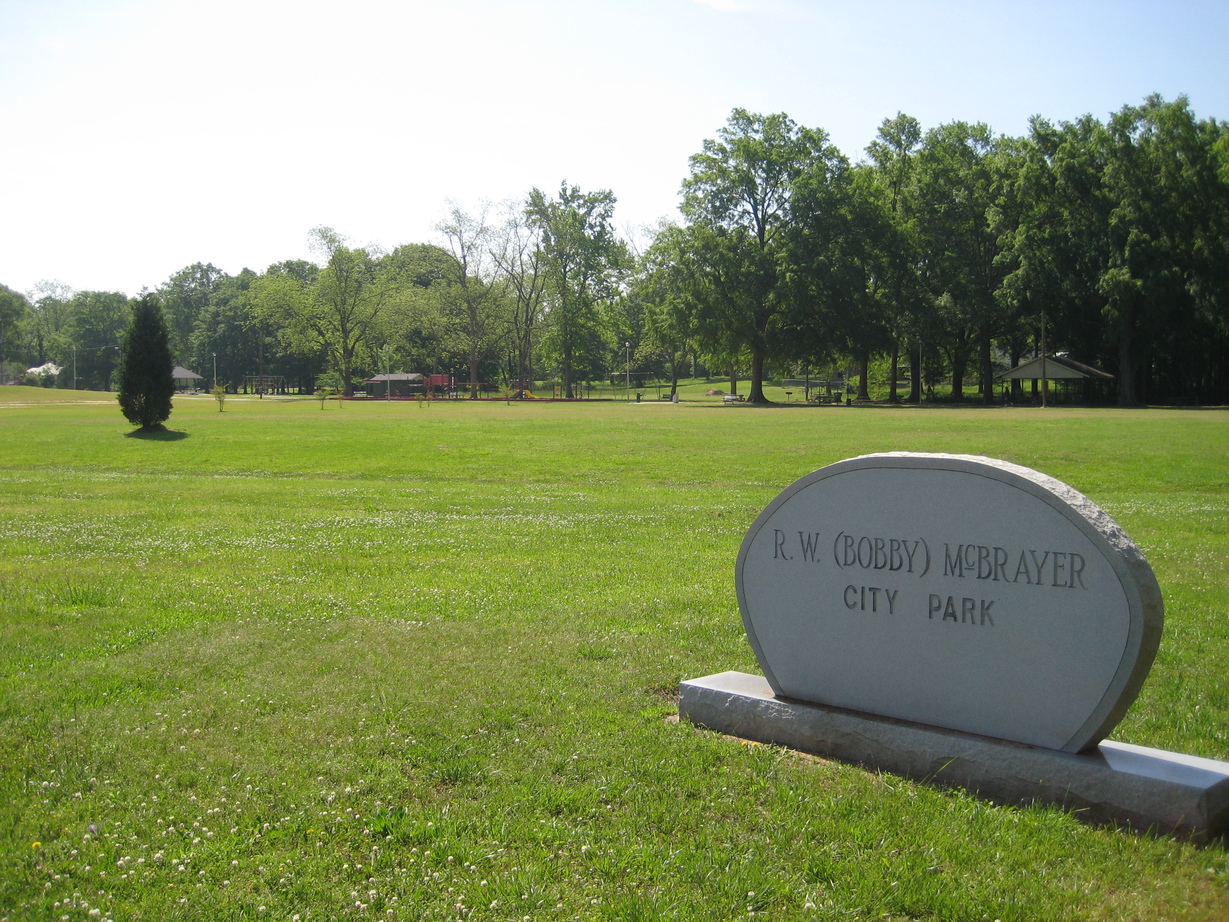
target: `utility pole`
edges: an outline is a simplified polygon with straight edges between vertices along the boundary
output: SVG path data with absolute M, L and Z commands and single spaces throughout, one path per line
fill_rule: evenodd
M 923 380 L 922 366 L 923 350 L 923 341 L 919 334 L 918 351 L 919 355 L 918 362 L 918 379 L 917 383 L 918 405 L 920 408 L 922 404 Z
M 1042 408 L 1048 408 L 1048 382 L 1047 373 L 1046 344 L 1046 315 L 1043 309 L 1041 317 L 1041 342 L 1042 362 L 1041 366 L 1042 370 Z
M 626 341 L 625 344 L 626 370 L 626 388 L 627 402 L 631 403 L 630 384 L 630 341 Z

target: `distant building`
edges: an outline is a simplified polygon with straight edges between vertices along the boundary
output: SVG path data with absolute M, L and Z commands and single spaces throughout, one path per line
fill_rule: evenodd
M 175 366 L 172 373 L 172 376 L 176 390 L 185 391 L 197 389 L 201 386 L 200 382 L 204 380 L 203 376 L 195 373 L 181 366 Z
M 1104 387 L 1114 380 L 1114 376 L 1100 369 L 1079 362 L 1065 355 L 1037 356 L 1008 371 L 997 376 L 1001 381 L 1024 380 L 1057 384 L 1062 382 L 1065 401 L 1078 403 L 1105 402 L 1109 397 L 1103 391 Z
M 413 373 L 399 373 L 395 374 L 378 374 L 362 383 L 369 397 L 403 397 L 418 396 L 424 393 L 425 381 L 423 374 Z

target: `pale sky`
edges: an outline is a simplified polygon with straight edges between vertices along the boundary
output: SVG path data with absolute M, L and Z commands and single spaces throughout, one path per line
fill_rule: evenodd
M 690 156 L 724 124 L 732 108 L 786 113 L 800 124 L 824 129 L 850 160 L 860 160 L 882 120 L 904 111 L 929 128 L 955 120 L 987 122 L 997 134 L 1024 135 L 1031 114 L 1062 122 L 1089 113 L 1101 118 L 1154 92 L 1171 99 L 1185 93 L 1199 118 L 1229 119 L 1229 0 L 884 0 L 860 3 L 819 0 L 332 0 L 0 0 L 0 283 L 27 293 L 41 280 L 55 280 L 76 290 L 152 290 L 190 263 L 210 262 L 229 273 L 311 255 L 307 236 L 314 225 L 330 225 L 356 245 L 395 246 L 432 240 L 451 199 L 471 211 L 483 200 L 521 199 L 534 186 L 553 193 L 562 181 L 617 195 L 616 222 L 625 233 L 677 215 L 678 191 Z

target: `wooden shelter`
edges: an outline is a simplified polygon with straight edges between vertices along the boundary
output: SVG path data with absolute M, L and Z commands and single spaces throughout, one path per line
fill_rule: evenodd
M 378 374 L 373 377 L 362 382 L 370 397 L 400 397 L 417 396 L 424 393 L 424 375 L 417 373 L 393 373 L 391 374 Z
M 1079 403 L 1088 402 L 1090 385 L 1102 384 L 1114 380 L 1115 376 L 1104 371 L 1077 361 L 1065 355 L 1047 355 L 1043 354 L 1024 362 L 1018 366 L 997 376 L 1000 381 L 1023 380 L 1041 381 L 1043 390 L 1047 386 L 1046 382 L 1052 381 L 1062 384 L 1065 395 L 1070 397 L 1074 394 Z
M 178 365 L 173 368 L 172 376 L 176 390 L 185 391 L 199 388 L 204 377 Z

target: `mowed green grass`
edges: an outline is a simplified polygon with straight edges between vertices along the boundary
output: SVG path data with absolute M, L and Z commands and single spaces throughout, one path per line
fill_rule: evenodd
M 835 460 L 876 450 L 984 453 L 1030 466 L 1068 482 L 1108 510 L 1147 553 L 1166 596 L 1166 632 L 1148 684 L 1113 738 L 1229 761 L 1229 412 L 764 408 L 707 404 L 345 403 L 302 400 L 177 399 L 168 438 L 134 439 L 111 397 L 7 388 L 0 395 L 0 920 L 659 919 L 1223 919 L 1229 916 L 1229 863 L 1224 849 L 1088 826 L 1055 809 L 1008 807 L 672 723 L 679 681 L 729 669 L 758 671 L 737 613 L 732 570 L 741 537 L 760 510 L 792 480 Z

